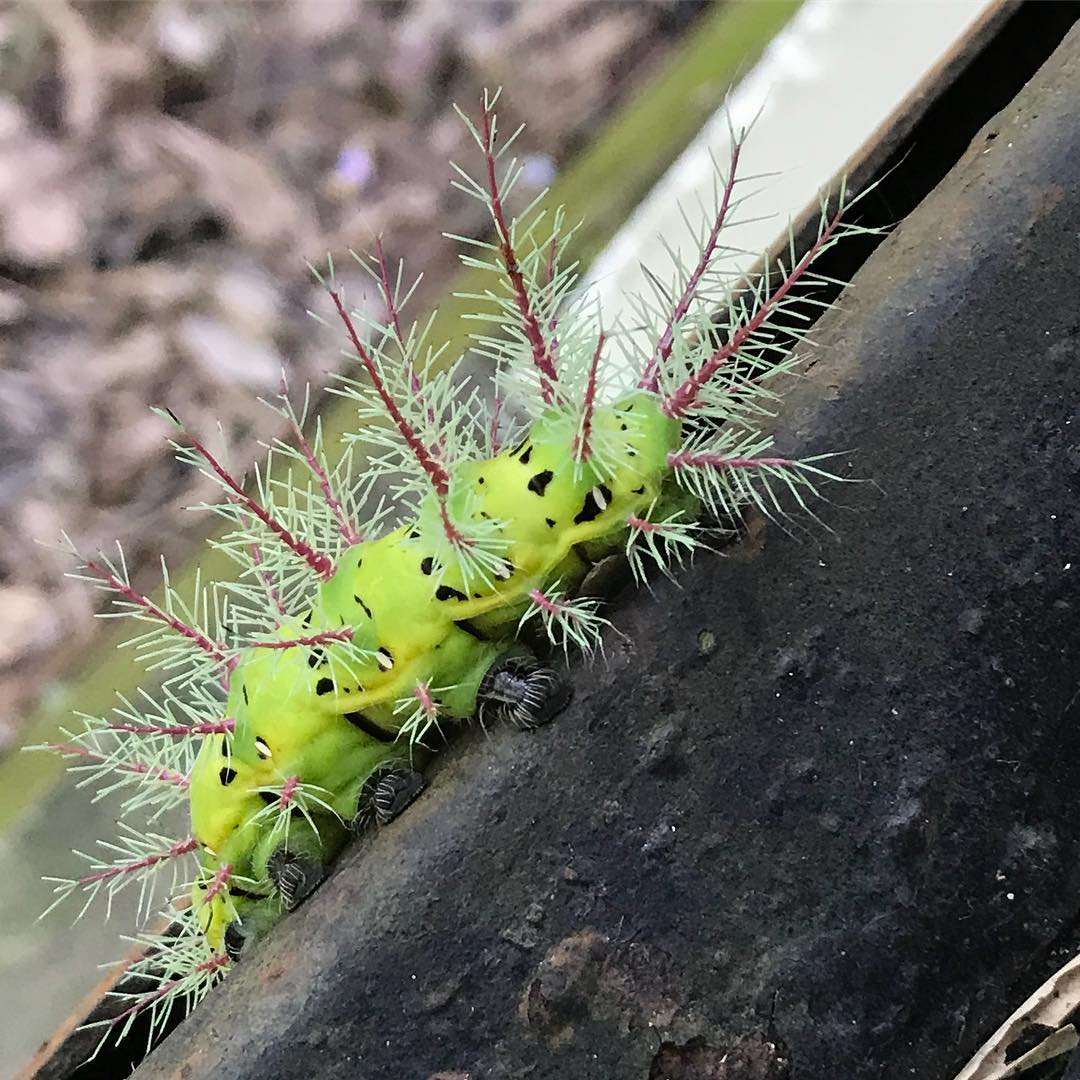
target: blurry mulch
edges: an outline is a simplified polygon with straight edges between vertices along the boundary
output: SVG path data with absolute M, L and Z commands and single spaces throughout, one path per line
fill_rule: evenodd
M 94 592 L 65 577 L 70 558 L 47 547 L 64 529 L 84 552 L 120 540 L 136 581 L 152 588 L 160 555 L 179 562 L 208 528 L 207 518 L 181 511 L 209 494 L 202 478 L 174 462 L 151 404 L 167 404 L 244 473 L 275 433 L 275 416 L 256 400 L 275 394 L 283 367 L 292 386 L 320 385 L 342 361 L 338 337 L 306 316 L 325 302 L 304 266 L 332 251 L 345 268 L 348 248 L 365 249 L 382 233 L 391 259 L 425 271 L 423 300 L 441 295 L 456 267 L 456 246 L 440 233 L 483 233 L 482 209 L 449 187 L 449 160 L 475 161 L 451 102 L 475 107 L 483 87 L 507 84 L 500 110 L 505 131 L 525 121 L 523 195 L 542 188 L 701 10 L 690 0 L 598 3 L 594 0 L 378 3 L 342 0 L 296 3 L 74 3 L 40 0 L 0 12 L 0 749 L 17 741 L 19 727 L 46 681 L 72 663 L 93 632 Z

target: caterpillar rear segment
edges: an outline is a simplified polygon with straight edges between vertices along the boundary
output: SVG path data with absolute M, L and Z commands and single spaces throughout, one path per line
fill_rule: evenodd
M 328 462 L 319 428 L 309 441 L 283 387 L 280 412 L 294 434 L 271 453 L 290 467 L 284 482 L 269 463 L 251 488 L 239 482 L 204 444 L 185 432 L 177 453 L 220 483 L 226 498 L 214 508 L 231 526 L 220 544 L 239 564 L 238 580 L 213 585 L 185 602 L 167 582 L 162 605 L 133 590 L 122 560 L 87 559 L 83 570 L 142 625 L 134 646 L 150 667 L 166 673 L 162 694 L 95 719 L 55 748 L 73 758 L 86 779 L 126 793 L 124 811 L 158 814 L 187 799 L 192 833 L 177 842 L 132 828 L 83 877 L 56 881 L 58 901 L 75 892 L 108 899 L 136 880 L 145 891 L 171 867 L 170 904 L 186 876 L 188 904 L 171 905 L 180 930 L 134 967 L 157 986 L 121 1013 L 121 1031 L 141 1008 L 150 1008 L 158 1032 L 177 1001 L 189 1008 L 286 912 L 310 895 L 356 829 L 390 821 L 422 792 L 424 755 L 451 723 L 475 719 L 531 729 L 550 721 L 569 701 L 570 683 L 519 641 L 523 624 L 537 620 L 553 651 L 598 648 L 606 621 L 581 587 L 607 557 L 624 551 L 639 579 L 654 567 L 668 574 L 701 543 L 699 516 L 734 519 L 747 504 L 776 516 L 784 493 L 801 507 L 825 473 L 818 463 L 773 457 L 759 427 L 776 400 L 775 382 L 794 362 L 777 344 L 777 328 L 797 342 L 800 324 L 788 310 L 801 293 L 822 283 L 812 269 L 819 255 L 858 228 L 841 222 L 851 200 L 823 201 L 818 238 L 807 253 L 748 282 L 724 273 L 720 233 L 738 207 L 735 149 L 695 265 L 674 267 L 674 280 L 641 305 L 666 320 L 650 352 L 628 358 L 633 373 L 621 379 L 607 367 L 607 338 L 573 294 L 575 268 L 563 264 L 567 239 L 561 215 L 530 209 L 521 221 L 508 219 L 505 202 L 518 173 L 497 136 L 493 98 L 485 97 L 479 124 L 469 126 L 482 155 L 484 183 L 463 176 L 462 188 L 486 205 L 494 231 L 465 262 L 491 272 L 493 287 L 479 299 L 496 332 L 476 338 L 476 349 L 496 361 L 494 406 L 460 387 L 419 324 L 403 325 L 401 272 L 391 275 L 380 243 L 366 267 L 384 296 L 382 322 L 349 311 L 331 270 L 323 279 L 357 366 L 337 391 L 356 402 L 360 425 L 335 465 Z M 515 435 L 498 422 L 508 385 L 530 420 Z M 376 494 L 389 480 L 396 495 L 397 520 Z M 355 469 L 354 451 L 363 445 L 366 468 Z

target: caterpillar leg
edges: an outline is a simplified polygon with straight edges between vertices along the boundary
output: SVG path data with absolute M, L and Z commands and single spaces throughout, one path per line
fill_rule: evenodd
M 570 683 L 530 654 L 514 653 L 500 657 L 488 670 L 481 681 L 477 695 L 477 716 L 483 726 L 492 721 L 506 722 L 524 730 L 532 730 L 549 722 L 567 706 L 573 693 Z
M 224 929 L 222 944 L 226 953 L 232 961 L 237 962 L 246 954 L 254 942 L 263 938 L 281 917 L 283 900 L 275 895 L 263 897 L 233 897 L 234 918 Z
M 240 921 L 234 921 L 227 926 L 223 937 L 225 952 L 234 963 L 241 959 L 247 939 Z
M 292 911 L 310 895 L 326 877 L 327 870 L 325 865 L 315 857 L 307 854 L 290 852 L 284 847 L 280 847 L 272 854 L 267 863 L 267 872 L 281 896 L 288 911 Z
M 400 764 L 388 764 L 371 775 L 362 787 L 358 798 L 357 813 L 353 823 L 354 829 L 358 829 L 373 821 L 379 825 L 386 825 L 398 816 L 416 799 L 426 786 L 423 775 Z
M 621 587 L 631 580 L 630 564 L 623 550 L 606 555 L 591 564 L 580 584 L 575 590 L 575 594 L 580 596 L 604 598 L 613 596 Z

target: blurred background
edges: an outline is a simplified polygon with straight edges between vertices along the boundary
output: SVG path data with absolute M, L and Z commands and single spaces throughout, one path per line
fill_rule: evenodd
M 348 272 L 347 253 L 383 236 L 389 257 L 425 274 L 413 315 L 445 299 L 455 286 L 459 245 L 441 234 L 483 235 L 482 208 L 450 187 L 450 159 L 470 165 L 470 143 L 451 103 L 475 113 L 484 87 L 504 86 L 499 116 L 505 131 L 524 122 L 522 200 L 546 187 L 589 223 L 577 246 L 612 318 L 663 240 L 681 241 L 680 205 L 695 214 L 712 201 L 712 155 L 724 161 L 728 114 L 739 124 L 758 117 L 746 173 L 782 174 L 765 187 L 759 218 L 738 239 L 752 253 L 770 244 L 979 21 L 1004 5 L 998 0 L 624 0 L 408 0 L 300 0 L 290 3 L 37 1 L 0 7 L 0 861 L 0 1075 L 11 1075 L 95 983 L 97 964 L 119 955 L 124 913 L 103 929 L 95 913 L 73 934 L 63 913 L 35 923 L 49 897 L 41 873 L 72 873 L 70 850 L 109 834 L 110 808 L 72 791 L 57 760 L 16 753 L 21 745 L 52 739 L 73 710 L 102 711 L 139 679 L 95 613 L 94 591 L 64 576 L 72 562 L 56 545 L 62 530 L 86 553 L 120 540 L 137 585 L 152 591 L 164 555 L 181 581 L 191 570 L 211 522 L 184 509 L 210 493 L 197 475 L 175 463 L 151 404 L 167 405 L 223 450 L 236 473 L 248 472 L 279 420 L 257 400 L 275 395 L 283 368 L 293 387 L 321 389 L 342 360 L 337 336 L 307 316 L 324 302 L 305 265 L 334 253 L 354 303 L 362 299 L 362 277 Z

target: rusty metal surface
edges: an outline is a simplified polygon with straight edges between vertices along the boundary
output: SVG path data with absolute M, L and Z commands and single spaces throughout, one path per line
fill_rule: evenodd
M 628 640 L 612 639 L 609 664 L 577 672 L 577 701 L 554 726 L 530 736 L 507 731 L 461 740 L 440 765 L 430 791 L 397 823 L 347 855 L 329 883 L 140 1067 L 138 1077 L 299 1078 L 321 1077 L 646 1079 L 662 1041 L 727 1046 L 764 1028 L 769 1009 L 799 1077 L 947 1078 L 1007 1011 L 1009 996 L 1077 916 L 1080 728 L 1077 704 L 1080 586 L 1080 259 L 1080 32 L 1075 30 L 1015 102 L 984 129 L 952 172 L 865 265 L 841 309 L 821 322 L 817 363 L 792 396 L 780 433 L 783 450 L 805 454 L 851 446 L 859 474 L 877 482 L 846 486 L 823 511 L 836 536 L 791 537 L 770 526 L 733 559 L 701 559 L 676 588 L 624 597 L 614 616 Z

